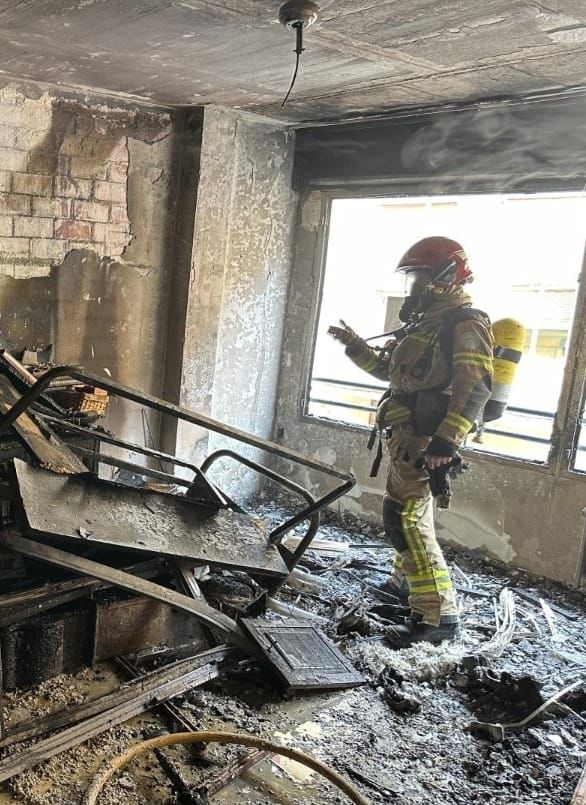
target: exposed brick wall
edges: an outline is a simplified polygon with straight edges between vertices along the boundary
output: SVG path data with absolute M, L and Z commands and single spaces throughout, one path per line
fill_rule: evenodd
M 16 277 L 42 275 L 62 261 L 67 253 L 74 249 L 92 249 L 102 257 L 119 258 L 132 239 L 131 226 L 127 211 L 127 182 L 129 166 L 128 129 L 133 120 L 101 110 L 91 110 L 57 101 L 46 94 L 36 99 L 27 98 L 17 89 L 8 87 L 0 92 L 0 273 Z

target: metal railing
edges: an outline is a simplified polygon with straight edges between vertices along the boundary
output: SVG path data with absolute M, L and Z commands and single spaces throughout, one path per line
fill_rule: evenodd
M 258 463 L 230 451 L 219 451 L 207 458 L 206 470 L 217 458 L 224 456 L 232 458 L 300 494 L 307 505 L 298 513 L 287 519 L 269 533 L 269 542 L 278 546 L 289 570 L 293 569 L 299 560 L 301 553 L 299 548 L 307 549 L 317 530 L 319 512 L 352 489 L 356 482 L 352 473 L 340 470 L 315 458 L 233 427 L 182 406 L 173 404 L 154 396 L 120 384 L 110 379 L 83 372 L 78 367 L 65 365 L 53 367 L 23 392 L 15 403 L 0 416 L 0 436 L 30 407 L 40 398 L 52 382 L 61 378 L 71 378 L 83 384 L 103 389 L 110 394 L 229 438 L 279 458 L 318 472 L 335 480 L 336 486 L 317 499 L 306 490 Z M 213 495 L 218 493 L 208 480 L 204 469 L 183 461 L 172 455 L 142 447 L 88 426 L 82 432 L 114 445 L 190 469 Z M 296 551 L 292 553 L 280 545 L 283 536 L 304 521 L 308 521 L 308 529 Z M 112 457 L 99 454 L 97 459 L 135 470 L 137 466 Z M 167 480 L 176 477 L 157 471 L 153 471 Z M 60 426 L 69 430 L 69 423 L 63 421 Z M 75 432 L 80 430 L 74 425 Z
M 369 391 L 381 395 L 389 386 L 368 384 L 323 377 L 312 377 L 312 383 L 322 383 L 358 391 Z M 482 433 L 539 444 L 550 445 L 551 439 L 540 436 L 524 433 L 504 427 L 500 429 L 485 427 Z M 320 397 L 310 394 L 309 403 L 329 405 L 341 408 L 375 414 L 376 406 L 348 402 Z M 553 429 L 555 412 L 534 409 L 516 406 L 507 406 L 507 412 L 511 414 L 534 417 L 550 422 Z M 586 445 L 577 444 L 577 452 L 586 452 Z M 586 427 L 586 422 L 582 421 L 582 428 Z

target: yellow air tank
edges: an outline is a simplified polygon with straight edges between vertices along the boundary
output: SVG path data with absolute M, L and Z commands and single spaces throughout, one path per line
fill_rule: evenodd
M 488 422 L 498 419 L 505 411 L 510 394 L 517 366 L 521 358 L 525 341 L 526 331 L 521 323 L 511 318 L 505 318 L 491 324 L 495 342 L 493 362 L 493 378 L 492 393 L 484 408 L 483 421 Z

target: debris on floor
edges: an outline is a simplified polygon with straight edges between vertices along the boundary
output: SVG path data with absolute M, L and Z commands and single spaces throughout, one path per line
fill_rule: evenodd
M 273 471 L 224 449 L 211 456 L 233 457 L 304 500 L 305 509 L 271 489 L 244 511 L 206 477 L 209 462 L 192 468 L 192 481 L 115 458 L 116 479 L 99 478 L 96 466 L 108 463 L 98 444 L 102 441 L 172 464 L 175 457 L 130 445 L 40 397 L 17 366 L 5 374 L 7 383 L 0 434 L 14 404 L 23 408 L 11 425 L 23 425 L 24 399 L 32 418 L 11 435 L 20 439 L 20 451 L 0 462 L 2 493 L 0 627 L 2 698 L 0 726 L 0 804 L 170 803 L 335 803 L 349 801 L 409 805 L 443 802 L 461 805 L 482 797 L 498 805 L 567 804 L 586 760 L 586 661 L 583 596 L 560 585 L 506 569 L 478 554 L 447 550 L 457 584 L 462 630 L 457 640 L 433 646 L 425 642 L 396 651 L 387 635 L 408 613 L 403 600 L 385 590 L 393 554 L 379 526 L 324 509 L 353 484 L 351 477 L 294 453 L 295 460 L 335 476 L 339 485 L 317 501 Z M 243 749 L 209 742 L 206 746 L 168 745 L 174 732 L 200 739 L 199 733 L 240 733 L 259 745 Z M 158 737 L 156 750 L 137 757 L 98 791 L 99 771 L 134 747 Z M 197 423 L 198 415 L 107 382 L 108 390 Z M 314 759 L 314 769 L 292 760 L 298 750 Z M 93 378 L 74 372 L 76 380 L 95 390 Z M 341 783 L 341 791 L 319 774 L 320 767 Z M 255 438 L 241 433 L 236 438 L 258 447 Z M 262 443 L 280 456 L 280 446 Z M 60 374 L 49 367 L 43 377 Z

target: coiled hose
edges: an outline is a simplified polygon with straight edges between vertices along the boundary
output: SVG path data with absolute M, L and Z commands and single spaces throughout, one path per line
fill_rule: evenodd
M 102 789 L 115 772 L 121 769 L 133 759 L 147 751 L 176 744 L 221 743 L 234 744 L 261 749 L 281 754 L 312 769 L 323 776 L 345 793 L 350 800 L 357 805 L 370 805 L 369 801 L 356 790 L 353 785 L 326 764 L 298 750 L 278 745 L 257 736 L 226 732 L 204 731 L 200 732 L 177 733 L 154 738 L 135 745 L 125 753 L 114 758 L 95 776 L 84 795 L 81 805 L 95 805 Z

